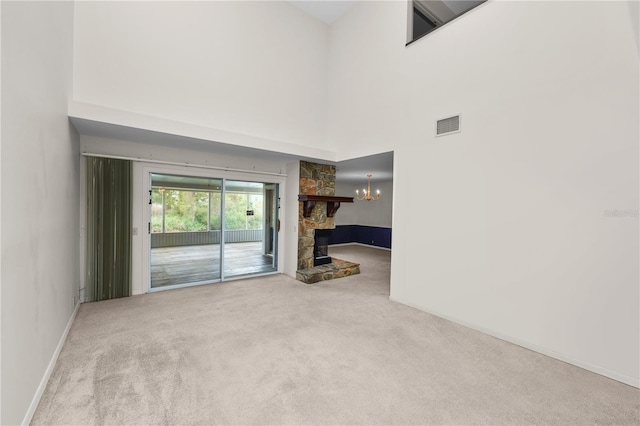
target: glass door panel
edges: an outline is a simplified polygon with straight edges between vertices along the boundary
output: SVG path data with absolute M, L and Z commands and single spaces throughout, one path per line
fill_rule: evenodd
M 264 220 L 264 249 L 263 254 L 271 257 L 273 268 L 277 269 L 277 235 L 279 231 L 278 208 L 278 184 L 265 184 L 264 211 L 265 211 Z
M 272 239 L 274 234 L 270 234 L 275 224 L 277 209 L 273 207 L 273 198 L 277 185 L 254 182 L 225 180 L 224 203 L 224 218 L 225 228 L 223 250 L 223 279 L 234 277 L 267 273 L 277 271 L 276 252 Z M 267 197 L 269 202 L 264 202 Z
M 151 213 L 150 236 L 151 240 L 150 267 L 151 288 L 171 287 L 220 281 L 221 277 L 221 225 L 222 179 L 181 176 L 151 173 Z

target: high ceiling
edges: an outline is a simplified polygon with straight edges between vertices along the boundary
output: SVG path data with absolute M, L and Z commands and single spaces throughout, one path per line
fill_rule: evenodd
M 342 161 L 336 164 L 336 181 L 343 183 L 359 183 L 366 182 L 368 174 L 371 174 L 373 179 L 377 181 L 389 181 L 393 180 L 393 152 L 389 152 Z
M 207 141 L 148 131 L 75 118 L 72 122 L 81 134 L 168 146 L 181 146 L 187 149 L 206 150 L 214 149 L 222 154 L 235 155 L 267 159 L 291 161 L 298 159 L 328 163 L 327 161 L 310 158 L 302 158 L 293 155 L 261 150 L 216 142 Z M 371 174 L 376 181 L 389 181 L 393 179 L 393 152 L 389 152 L 333 163 L 337 166 L 336 181 L 344 183 L 358 183 L 366 181 L 367 174 Z M 295 6 L 329 25 L 341 18 L 359 0 L 288 0 Z
M 353 5 L 357 1 L 351 0 L 338 1 L 332 0 L 311 0 L 307 1 L 303 0 L 290 0 L 290 3 L 311 15 L 330 25 L 332 24 L 345 14 Z
M 336 180 L 342 183 L 357 183 L 366 182 L 367 174 L 372 174 L 373 178 L 379 181 L 391 181 L 393 178 L 393 152 L 388 152 L 375 155 L 343 161 L 337 163 Z M 289 0 L 290 3 L 329 25 L 334 23 L 347 13 L 358 0 Z
M 289 0 L 290 3 L 327 24 L 331 25 L 345 15 L 358 0 Z M 432 16 L 443 22 L 448 21 L 454 17 L 460 15 L 486 0 L 413 0 L 418 4 L 429 11 Z

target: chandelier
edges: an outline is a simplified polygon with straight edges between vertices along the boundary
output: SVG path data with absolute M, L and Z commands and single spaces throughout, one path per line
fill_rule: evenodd
M 374 198 L 371 194 L 370 181 L 372 176 L 373 175 L 369 174 L 367 176 L 368 180 L 368 184 L 367 189 L 363 189 L 363 193 L 361 197 L 359 191 L 360 190 L 356 190 L 356 198 L 359 200 L 374 201 L 378 201 L 380 198 L 380 190 L 377 190 L 377 194 Z

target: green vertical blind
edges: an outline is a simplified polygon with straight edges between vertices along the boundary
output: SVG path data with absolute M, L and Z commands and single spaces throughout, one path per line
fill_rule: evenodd
M 86 284 L 86 300 L 96 301 L 129 296 L 131 279 L 131 162 L 126 160 L 92 157 L 87 157 L 87 211 Z

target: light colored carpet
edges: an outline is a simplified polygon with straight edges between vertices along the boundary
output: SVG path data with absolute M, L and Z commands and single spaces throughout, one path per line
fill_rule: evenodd
M 281 275 L 182 289 L 82 305 L 31 424 L 217 424 L 238 425 L 261 424 L 391 424 L 518 424 L 586 425 L 591 424 L 640 424 L 640 391 L 634 388 L 388 300 L 390 252 L 360 246 L 331 247 L 331 255 L 363 264 L 361 275 L 309 285 Z

